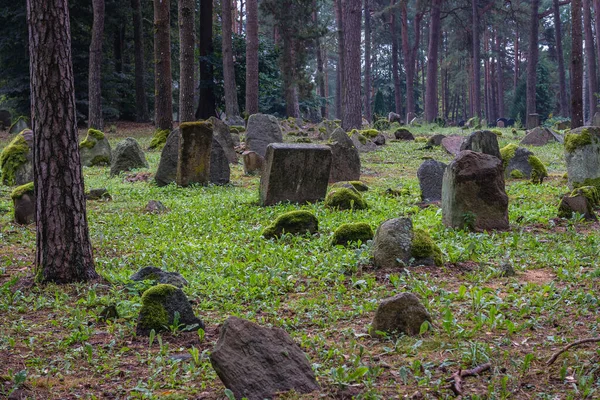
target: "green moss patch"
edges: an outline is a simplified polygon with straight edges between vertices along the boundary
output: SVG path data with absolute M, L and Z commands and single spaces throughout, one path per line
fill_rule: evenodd
M 512 158 L 514 158 L 516 150 L 518 149 L 518 145 L 512 143 L 500 149 L 501 156 L 503 164 L 503 168 L 505 169 Z
M 11 192 L 11 196 L 12 200 L 20 198 L 25 194 L 33 194 L 34 192 L 34 185 L 33 181 L 28 183 L 17 187 Z
M 6 146 L 0 154 L 0 169 L 2 172 L 2 183 L 5 185 L 11 186 L 15 184 L 15 177 L 16 171 L 19 167 L 27 162 L 27 156 L 29 152 L 29 146 L 21 132 Z
M 496 129 L 490 131 L 496 135 L 496 136 L 501 137 L 503 134 L 500 130 Z
M 513 169 L 510 173 L 511 178 L 518 179 L 522 179 L 524 178 L 524 174 L 520 170 L 516 169 L 514 171 Z
M 341 245 L 346 246 L 351 243 L 355 243 L 359 242 L 364 243 L 369 240 L 373 240 L 374 233 L 370 225 L 366 223 L 347 223 L 349 224 L 344 224 L 338 227 L 334 233 L 332 240 L 332 245 Z
M 367 138 L 372 139 L 378 136 L 381 133 L 376 129 L 366 129 L 368 130 L 363 130 L 359 131 L 359 133 Z
M 246 130 L 244 126 L 230 126 L 230 132 L 233 133 L 239 134 L 245 132 Z
M 358 192 L 359 191 L 346 188 L 337 188 L 337 189 L 330 191 L 327 196 L 324 203 L 326 207 L 343 210 L 360 209 L 367 209 L 368 207 L 366 202 Z
M 298 210 L 285 213 L 278 216 L 274 222 L 263 231 L 263 237 L 268 239 L 282 236 L 284 233 L 293 234 L 306 234 L 304 233 L 315 234 L 318 230 L 318 219 L 311 213 L 304 210 Z
M 98 130 L 90 128 L 87 133 L 86 137 L 83 141 L 79 143 L 79 148 L 85 148 L 90 149 L 94 147 L 100 139 L 101 140 L 105 138 L 105 134 Z
M 574 133 L 570 133 L 565 136 L 564 142 L 565 150 L 570 153 L 572 153 L 578 149 L 587 145 L 592 144 L 592 140 L 591 135 L 589 129 L 583 129 L 580 134 Z
M 431 258 L 434 262 L 436 266 L 443 266 L 443 256 L 440 249 L 430 236 L 429 233 L 422 229 L 413 229 L 413 238 L 411 248 L 411 256 L 417 260 Z
M 574 197 L 580 195 L 584 196 L 587 200 L 589 205 L 594 208 L 600 207 L 600 191 L 594 186 L 583 186 L 573 190 L 569 196 Z
M 142 303 L 142 306 L 140 310 L 140 319 L 137 324 L 143 329 L 148 330 L 155 329 L 156 331 L 168 329 L 169 321 L 169 314 L 164 305 L 165 298 L 177 290 L 177 287 L 167 284 L 160 284 L 150 288 L 144 292 L 141 299 Z
M 170 132 L 169 130 L 165 129 L 163 130 L 159 129 L 154 132 L 154 133 L 149 146 L 149 149 L 161 149 L 165 145 Z
M 532 167 L 531 178 L 532 183 L 542 183 L 544 178 L 548 176 L 548 173 L 546 168 L 539 158 L 532 155 L 528 157 L 528 164 Z

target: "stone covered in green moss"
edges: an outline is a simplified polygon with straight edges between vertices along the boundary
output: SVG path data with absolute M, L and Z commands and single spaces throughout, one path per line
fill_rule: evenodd
M 352 190 L 348 188 L 336 188 L 328 193 L 324 203 L 326 207 L 343 210 L 358 209 L 367 209 L 368 205 L 357 190 Z
M 157 129 L 154 133 L 151 141 L 149 147 L 149 149 L 155 149 L 159 150 L 162 149 L 165 145 L 168 137 L 171 132 L 170 130 L 166 129 Z
M 365 192 L 369 190 L 368 186 L 362 182 L 357 180 L 353 180 L 355 181 L 343 181 L 337 182 L 332 185 L 332 188 L 340 188 L 338 187 L 354 189 L 359 192 Z
M 581 186 L 583 187 L 576 188 L 571 192 L 570 196 L 575 196 L 580 195 L 584 196 L 587 200 L 591 207 L 595 208 L 600 207 L 600 191 L 594 186 Z
M 501 137 L 503 135 L 502 131 L 501 131 L 498 129 L 494 129 L 490 131 L 496 135 L 496 136 Z
M 0 154 L 0 169 L 2 172 L 2 184 L 10 186 L 17 184 L 22 184 L 32 180 L 32 176 L 24 181 L 20 180 L 16 175 L 21 175 L 17 172 L 27 164 L 31 163 L 32 153 L 30 150 L 30 144 L 25 135 L 31 135 L 31 143 L 33 139 L 33 135 L 31 131 L 27 130 L 20 133 L 4 148 Z M 30 168 L 25 169 L 31 169 L 33 173 L 32 163 Z
M 600 190 L 600 127 L 591 127 L 582 127 L 571 130 L 565 137 L 565 159 L 567 167 L 569 187 L 574 188 L 585 186 L 595 186 Z
M 360 130 L 359 133 L 367 138 L 372 139 L 373 139 L 378 136 L 380 132 L 376 129 L 367 129 L 365 130 Z
M 538 157 L 532 155 L 528 157 L 528 162 L 531 167 L 531 181 L 534 183 L 542 183 L 544 178 L 548 176 L 547 169 Z
M 9 129 L 9 133 L 12 134 L 17 134 L 23 131 L 24 130 L 28 129 L 28 125 L 29 119 L 25 116 L 19 116 L 11 125 Z
M 168 330 L 176 325 L 180 329 L 195 329 L 204 328 L 203 322 L 194 315 L 192 308 L 188 300 L 183 291 L 175 286 L 167 284 L 160 284 L 150 288 L 143 293 L 141 300 L 142 304 L 137 323 L 136 333 L 139 335 L 148 335 L 152 329 L 156 332 Z
M 34 192 L 34 182 L 30 182 L 23 185 L 16 187 L 11 193 L 11 198 L 14 200 L 20 198 L 25 194 L 33 194 Z
M 523 147 L 519 147 L 515 144 L 509 144 L 500 150 L 500 151 L 506 178 L 522 179 L 523 178 L 530 178 L 533 183 L 542 183 L 544 178 L 548 176 L 547 169 L 538 157 L 537 157 L 529 150 Z
M 523 172 L 517 169 L 515 169 L 510 172 L 510 177 L 514 179 L 523 179 L 524 177 L 524 176 Z
M 506 170 L 506 168 L 508 164 L 513 158 L 518 147 L 519 146 L 513 143 L 511 143 L 500 149 L 501 158 L 503 163 L 503 166 Z
M 95 129 L 89 129 L 85 138 L 79 145 L 82 166 L 90 167 L 98 165 L 110 165 L 112 152 L 109 142 L 104 133 Z
M 578 132 L 574 131 L 568 133 L 565 137 L 564 144 L 566 152 L 571 153 L 575 152 L 578 149 L 588 145 L 592 144 L 592 134 L 591 127 L 585 127 Z
M 263 237 L 267 238 L 267 239 L 280 237 L 285 233 L 294 235 L 310 233 L 311 234 L 318 232 L 318 219 L 311 213 L 304 210 L 298 210 L 285 213 L 278 216 L 274 222 L 263 231 Z
M 245 132 L 246 128 L 243 126 L 239 126 L 235 125 L 229 127 L 230 131 L 230 132 L 238 134 Z
M 411 248 L 411 254 L 414 259 L 416 264 L 423 264 L 427 265 L 432 263 L 438 266 L 443 266 L 443 256 L 440 249 L 430 236 L 429 233 L 422 229 L 413 229 L 413 236 Z
M 354 243 L 359 242 L 364 243 L 368 241 L 373 239 L 374 233 L 372 229 L 369 224 L 365 223 L 347 223 L 349 224 L 344 224 L 338 227 L 334 233 L 332 240 L 332 245 L 342 245 L 346 246 L 350 243 Z

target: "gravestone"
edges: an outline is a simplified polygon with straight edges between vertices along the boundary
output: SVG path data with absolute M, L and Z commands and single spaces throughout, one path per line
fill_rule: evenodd
M 80 157 L 82 166 L 86 166 L 89 167 L 97 165 L 110 165 L 112 153 L 110 145 L 108 140 L 105 136 L 105 134 L 97 130 L 89 129 L 86 137 L 79 145 Z
M 497 127 L 500 128 L 505 128 L 505 122 L 502 120 L 498 120 L 497 123 Z
M 377 150 L 377 146 L 374 142 L 358 132 L 357 130 L 352 133 L 351 139 L 353 143 L 355 148 L 361 153 L 365 153 Z
M 592 122 L 592 126 L 595 126 L 600 127 L 600 111 L 598 111 L 594 114 Z
M 431 316 L 415 294 L 405 292 L 383 300 L 378 306 L 369 331 L 372 336 L 379 337 L 388 334 L 404 334 L 412 336 L 419 334 L 423 323 L 432 321 Z
M 182 123 L 179 128 L 180 132 L 177 169 L 176 181 L 179 186 L 185 187 L 191 184 L 199 184 L 204 185 L 208 183 L 210 178 L 210 160 L 213 137 L 213 131 L 212 124 L 207 121 L 199 121 Z
M 583 186 L 595 186 L 600 189 L 600 127 L 581 127 L 572 130 L 565 138 L 565 157 L 567 168 L 569 187 L 576 188 Z
M 515 120 L 511 118 L 512 119 L 508 119 L 506 123 L 506 127 L 513 127 L 515 124 Z
M 446 164 L 435 160 L 427 160 L 422 163 L 417 172 L 417 175 L 421 191 L 421 198 L 423 202 L 432 202 L 441 201 L 442 197 L 442 186 L 444 173 L 447 166 Z
M 416 139 L 415 138 L 414 136 L 408 129 L 404 128 L 399 128 L 394 132 L 394 136 L 396 140 L 412 141 Z
M 36 208 L 35 209 L 36 199 L 34 192 L 34 187 L 32 183 L 30 183 L 18 187 L 12 192 L 11 197 L 13 201 L 14 209 L 14 219 L 15 223 L 23 225 L 31 224 L 35 222 Z
M 453 135 L 452 136 L 444 137 L 441 142 L 441 146 L 451 155 L 456 156 L 460 151 L 461 146 L 465 138 L 463 136 Z
M 522 139 L 520 143 L 521 145 L 542 146 L 547 145 L 545 144 L 556 142 L 563 143 L 564 139 L 561 135 L 548 128 L 537 127 L 532 130 L 528 132 L 526 136 Z
M 219 185 L 224 185 L 230 183 L 230 174 L 231 172 L 228 158 L 226 157 L 226 153 L 221 144 L 217 139 L 213 137 L 210 155 L 209 171 L 209 181 L 214 184 Z
M 12 134 L 17 134 L 23 131 L 24 130 L 29 128 L 26 117 L 20 116 L 10 127 L 9 133 Z
M 17 185 L 20 186 L 33 181 L 33 131 L 29 130 L 25 130 L 14 137 L 8 145 L 4 147 L 0 153 L 0 168 L 2 171 L 2 184 L 9 186 Z
M 427 143 L 428 146 L 440 146 L 442 142 L 442 140 L 447 136 L 440 134 L 436 134 L 431 137 L 430 138 Z
M 402 117 L 398 114 L 394 112 L 390 112 L 388 115 L 388 121 L 391 123 L 397 122 L 400 124 L 402 124 Z
M 540 115 L 536 113 L 528 114 L 528 115 L 526 123 L 526 127 L 528 130 L 533 129 L 539 126 L 539 119 Z
M 514 175 L 513 171 L 520 171 L 524 178 L 530 179 L 532 171 L 532 167 L 529 162 L 529 158 L 534 155 L 534 153 L 525 148 L 519 147 L 515 151 L 513 157 L 508 160 L 505 160 L 506 165 L 505 168 L 505 178 L 510 178 L 512 173 Z
M 350 137 L 340 128 L 338 128 L 332 133 L 329 146 L 332 154 L 332 159 L 331 170 L 329 180 L 332 183 L 340 181 L 353 181 L 360 180 L 360 175 L 361 163 L 359 153 Z
M 487 154 L 465 150 L 460 153 L 447 167 L 444 174 L 442 193 L 442 210 L 443 222 L 446 226 L 454 228 L 470 228 L 478 230 L 508 229 L 508 197 L 505 191 L 505 185 L 502 161 L 498 158 Z
M 136 140 L 130 137 L 118 143 L 112 155 L 112 159 L 110 173 L 110 177 L 117 175 L 121 172 L 129 171 L 133 169 L 142 168 L 148 168 L 149 166 L 146 160 L 144 153 Z
M 482 153 L 491 155 L 498 158 L 501 158 L 500 151 L 496 134 L 488 130 L 481 131 L 476 131 L 467 136 L 461 146 L 460 151 L 469 150 Z
M 141 269 L 129 277 L 130 280 L 138 282 L 146 280 L 154 281 L 160 284 L 169 284 L 181 288 L 188 285 L 187 281 L 180 273 L 176 272 L 171 272 L 165 271 L 157 267 L 149 266 Z
M 12 118 L 11 113 L 7 110 L 0 110 L 0 130 L 6 130 L 11 126 L 11 122 Z
M 220 329 L 218 341 L 210 355 L 211 364 L 226 388 L 232 391 L 236 399 L 260 400 L 273 398 L 284 392 L 294 390 L 299 393 L 310 393 L 320 389 L 309 361 L 303 351 L 283 329 L 262 327 L 249 321 L 234 317 L 229 317 Z
M 253 151 L 246 151 L 242 154 L 243 158 L 243 162 L 244 172 L 247 175 L 254 175 L 261 174 L 265 164 L 265 159 L 257 153 Z
M 260 204 L 266 206 L 285 201 L 293 203 L 313 203 L 325 198 L 329 179 L 332 160 L 332 152 L 328 146 L 307 144 L 286 144 L 272 143 L 267 148 L 265 168 L 261 176 L 260 187 Z
M 222 149 L 229 163 L 234 164 L 238 164 L 238 158 L 237 154 L 235 150 L 235 143 L 230 131 L 229 125 L 220 120 L 215 117 L 211 117 L 210 120 L 213 126 L 213 138 L 218 142 Z M 243 126 L 243 119 L 241 124 Z
M 582 194 L 566 194 L 561 199 L 558 210 L 558 216 L 564 218 L 572 218 L 574 213 L 582 215 L 585 220 L 596 221 L 598 218 L 588 199 Z
M 264 157 L 266 156 L 266 150 L 269 143 L 279 143 L 283 142 L 282 132 L 276 117 L 264 114 L 254 114 L 249 117 L 246 132 L 246 144 L 247 150 L 253 151 Z
M 464 127 L 466 123 L 466 121 L 464 120 L 460 120 L 457 125 L 459 127 Z

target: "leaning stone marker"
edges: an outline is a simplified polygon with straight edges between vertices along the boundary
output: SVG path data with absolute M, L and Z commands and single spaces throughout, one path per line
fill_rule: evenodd
M 22 185 L 33 181 L 33 131 L 29 130 L 24 130 L 15 137 L 0 153 L 0 169 L 2 173 L 2 184 L 10 186 L 15 185 Z
M 210 356 L 211 364 L 224 385 L 233 392 L 236 399 L 260 400 L 274 398 L 277 394 L 293 390 L 299 393 L 309 393 L 320 389 L 306 355 L 285 331 L 279 328 L 267 328 L 261 327 L 249 321 L 234 317 L 229 317 L 221 327 L 218 341 Z
M 559 134 L 555 132 L 548 128 L 537 127 L 528 132 L 528 133 L 520 142 L 521 145 L 543 146 L 549 143 L 557 142 L 562 143 L 564 138 Z
M 266 165 L 260 181 L 260 204 L 264 206 L 273 205 L 280 202 L 287 201 L 294 203 L 312 203 L 324 199 L 327 192 L 332 157 L 330 148 L 322 145 L 302 144 L 284 144 L 272 143 L 267 148 Z
M 505 192 L 505 185 L 502 161 L 498 158 L 487 154 L 465 150 L 460 153 L 447 167 L 443 178 L 442 201 L 442 210 L 443 222 L 446 226 L 454 228 L 470 228 L 478 230 L 501 230 L 508 229 L 508 197 Z
M 267 146 L 271 143 L 279 143 L 283 142 L 282 132 L 276 117 L 264 114 L 254 114 L 249 117 L 246 132 L 246 145 L 248 150 L 254 151 L 263 157 L 266 157 Z
M 213 125 L 213 137 L 219 144 L 222 148 L 225 156 L 230 164 L 238 164 L 238 159 L 237 154 L 235 151 L 235 144 L 228 125 L 215 117 L 211 117 L 210 120 Z
M 219 185 L 224 185 L 230 182 L 230 167 L 226 152 L 223 148 L 220 142 L 213 137 L 210 155 L 209 176 L 209 181 L 214 184 Z
M 265 164 L 265 159 L 259 154 L 253 151 L 245 151 L 242 155 L 243 159 L 243 163 L 244 173 L 247 175 L 259 175 L 261 174 Z
M 395 334 L 418 335 L 422 325 L 425 321 L 431 323 L 431 316 L 416 296 L 411 293 L 401 293 L 397 295 L 383 300 L 378 307 L 369 331 L 372 336 L 379 337 L 383 334 Z
M 497 138 L 497 135 L 487 129 L 482 131 L 476 131 L 471 134 L 465 139 L 460 148 L 461 151 L 466 150 L 470 150 L 494 156 L 494 157 L 501 158 L 501 156 Z
M 109 143 L 103 132 L 93 129 L 89 129 L 86 137 L 83 141 L 79 143 L 79 147 L 82 166 L 85 166 L 89 167 L 97 165 L 110 165 L 111 161 L 111 148 Z
M 435 160 L 427 160 L 422 163 L 417 172 L 417 175 L 421 191 L 421 199 L 425 202 L 432 202 L 441 201 L 442 197 L 442 185 L 444 173 L 447 166 L 446 164 Z
M 569 187 L 574 188 L 585 186 L 595 186 L 600 190 L 600 127 L 581 127 L 571 131 L 565 138 L 565 156 L 567 167 Z
M 179 148 L 176 179 L 177 184 L 184 187 L 193 184 L 208 184 L 210 175 L 210 158 L 212 146 L 213 132 L 213 128 L 211 123 L 207 121 L 181 123 L 180 128 Z
M 329 146 L 331 148 L 332 160 L 331 170 L 329 180 L 332 183 L 342 181 L 353 181 L 360 180 L 360 173 L 361 163 L 359 153 L 353 142 L 343 129 L 339 128 L 332 133 Z
M 452 135 L 442 139 L 441 144 L 442 148 L 447 151 L 450 155 L 455 156 L 460 152 L 461 146 L 465 138 L 462 136 L 456 135 Z
M 14 219 L 16 224 L 27 225 L 35 222 L 35 210 L 36 198 L 34 192 L 34 186 L 33 182 L 31 182 L 14 189 L 11 194 L 14 206 Z
M 10 126 L 9 133 L 12 134 L 17 134 L 21 132 L 26 129 L 29 129 L 27 118 L 23 116 L 21 116 L 17 118 L 17 120 Z
M 121 172 L 129 171 L 138 168 L 148 168 L 149 166 L 146 160 L 144 153 L 136 140 L 130 137 L 118 143 L 113 153 L 110 174 L 111 177 L 117 175 Z

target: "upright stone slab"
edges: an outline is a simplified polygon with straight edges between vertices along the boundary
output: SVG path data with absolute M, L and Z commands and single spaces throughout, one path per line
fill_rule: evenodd
M 501 230 L 508 229 L 508 197 L 505 192 L 505 185 L 502 161 L 498 158 L 487 154 L 465 150 L 460 153 L 447 167 L 444 176 L 442 194 L 442 210 L 443 222 L 446 226 L 454 228 L 472 228 L 478 230 Z
M 138 168 L 148 168 L 149 166 L 146 160 L 144 153 L 136 140 L 130 137 L 118 143 L 113 152 L 111 165 L 110 176 L 118 175 L 121 172 L 123 172 Z
M 247 175 L 259 175 L 261 174 L 265 164 L 265 159 L 257 153 L 253 151 L 245 151 L 242 155 L 243 159 L 243 163 L 244 173 Z
M 235 151 L 235 144 L 228 125 L 215 117 L 211 117 L 210 120 L 213 125 L 213 138 L 218 142 L 222 149 L 229 163 L 234 164 L 238 164 L 238 159 L 237 154 Z M 242 123 L 243 125 L 243 118 Z
M 155 177 L 155 183 L 160 187 L 165 186 L 176 181 L 177 168 L 180 131 L 177 129 L 170 133 L 162 150 L 159 165 Z
M 210 168 L 209 179 L 211 183 L 218 185 L 224 185 L 230 182 L 230 165 L 226 152 L 219 141 L 215 138 L 213 138 L 210 156 Z
M 562 143 L 563 139 L 561 135 L 555 132 L 548 128 L 537 127 L 532 130 L 521 140 L 520 144 L 523 145 L 539 146 L 543 146 L 549 143 L 557 142 Z
M 600 111 L 598 111 L 594 114 L 592 122 L 592 126 L 600 127 Z
M 187 122 L 180 125 L 180 133 L 176 181 L 179 186 L 188 186 L 191 184 L 208 184 L 210 177 L 210 158 L 212 146 L 213 134 L 213 125 L 208 121 L 199 121 L 197 122 Z
M 343 129 L 339 128 L 331 134 L 331 142 L 329 145 L 332 155 L 332 163 L 329 181 L 332 183 L 340 181 L 353 181 L 360 180 L 360 175 L 361 163 L 359 153 L 353 142 Z
M 453 156 L 456 156 L 460 151 L 462 145 L 465 138 L 462 136 L 454 135 L 442 138 L 441 145 L 446 151 Z
M 306 355 L 286 332 L 279 328 L 267 328 L 261 327 L 249 321 L 234 317 L 229 317 L 220 329 L 218 342 L 210 355 L 211 364 L 226 388 L 232 391 L 236 399 L 260 400 L 273 398 L 281 393 L 293 390 L 299 393 L 310 393 L 320 389 Z
M 571 188 L 575 188 L 583 186 L 595 186 L 600 190 L 600 127 L 581 127 L 573 130 L 565 136 L 565 154 L 568 176 L 568 183 Z
M 533 129 L 539 126 L 540 125 L 539 121 L 540 115 L 536 113 L 531 113 L 533 114 L 529 114 L 526 121 L 526 128 L 529 129 Z
M 307 144 L 284 144 L 272 143 L 267 148 L 265 169 L 261 176 L 260 189 L 260 204 L 266 206 L 286 201 L 293 203 L 311 203 L 325 199 L 332 161 L 332 152 L 328 146 Z
M 33 181 L 15 188 L 11 194 L 11 197 L 13 201 L 14 209 L 14 219 L 15 223 L 23 225 L 31 224 L 35 222 L 36 198 L 34 192 L 34 188 Z
M 86 137 L 79 145 L 80 157 L 82 166 L 86 166 L 89 167 L 97 165 L 110 165 L 111 161 L 111 154 L 112 154 L 110 145 L 104 133 L 98 130 L 93 129 L 89 129 Z
M 497 127 L 500 128 L 505 128 L 505 121 L 503 120 L 498 120 L 497 123 Z
M 390 112 L 388 115 L 388 121 L 391 123 L 397 122 L 401 124 L 403 123 L 401 115 L 398 114 L 394 112 Z
M 283 142 L 282 132 L 277 118 L 271 115 L 261 114 L 254 114 L 249 117 L 246 132 L 246 146 L 249 151 L 254 151 L 265 158 L 267 146 L 271 143 L 279 143 Z
M 501 157 L 500 151 L 496 134 L 488 130 L 484 130 L 482 131 L 476 131 L 472 133 L 465 139 L 460 148 L 461 151 L 465 150 L 469 150 L 486 154 L 488 154 L 500 159 Z
M 0 153 L 0 169 L 2 173 L 1 183 L 8 186 L 18 185 L 22 185 L 33 181 L 33 131 L 29 130 L 25 130 L 16 136 L 8 145 L 4 147 Z
M 444 173 L 447 167 L 447 164 L 434 160 L 427 160 L 422 163 L 417 172 L 417 175 L 421 191 L 421 199 L 425 202 L 432 202 L 441 201 L 442 197 L 442 186 Z

